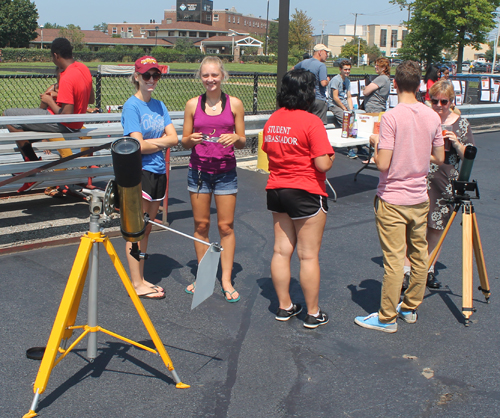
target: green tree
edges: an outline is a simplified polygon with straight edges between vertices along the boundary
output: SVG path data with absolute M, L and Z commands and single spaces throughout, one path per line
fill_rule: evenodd
M 193 47 L 193 42 L 192 42 L 186 37 L 178 37 L 176 40 L 174 48 L 177 51 L 182 53 L 186 53 L 192 49 Z
M 269 22 L 268 39 L 268 54 L 272 54 L 277 55 L 278 51 L 278 39 L 279 23 L 275 22 Z M 265 39 L 264 42 L 265 44 Z
M 461 72 L 464 48 L 466 46 L 472 46 L 476 49 L 479 49 L 479 44 L 486 42 L 489 33 L 495 26 L 495 10 L 500 4 L 500 0 L 457 0 L 453 9 L 449 11 L 449 16 L 451 20 L 448 26 L 449 30 L 454 32 L 453 42 L 452 45 L 456 45 L 458 53 L 457 62 L 458 72 Z
M 289 49 L 291 49 L 295 46 L 301 51 L 307 51 L 311 48 L 312 40 L 313 28 L 311 24 L 311 20 L 304 11 L 296 9 L 295 8 L 295 12 L 291 15 L 291 19 L 289 23 Z
M 493 62 L 494 52 L 493 47 L 494 49 L 494 41 L 492 41 L 488 42 L 489 49 L 485 52 L 485 57 L 486 61 L 491 62 Z
M 368 55 L 369 62 L 374 62 L 378 57 L 382 56 L 380 49 L 376 45 L 368 46 L 366 41 L 357 37 L 344 45 L 341 49 L 340 57 L 349 58 L 353 64 L 357 64 L 358 60 L 358 38 L 359 40 L 359 55 L 361 60 L 363 53 Z
M 59 36 L 65 38 L 69 40 L 74 50 L 78 50 L 82 49 L 84 45 L 83 41 L 84 37 L 84 33 L 82 32 L 80 27 L 73 24 L 69 24 L 64 28 L 59 29 Z
M 60 29 L 64 28 L 64 27 L 55 23 L 54 23 L 47 22 L 43 25 L 45 29 Z
M 93 28 L 94 30 L 103 32 L 104 33 L 108 33 L 108 24 L 105 22 L 100 23 L 102 24 L 94 25 Z
M 409 32 L 403 41 L 402 46 L 398 51 L 398 55 L 403 59 L 408 59 L 422 61 L 428 65 L 435 61 L 441 61 L 442 50 L 452 44 L 452 34 L 446 30 L 447 22 L 447 14 L 442 11 L 451 5 L 450 0 L 415 0 L 411 3 L 406 0 L 394 0 L 393 3 L 398 3 L 402 9 L 407 7 L 411 12 L 410 21 L 406 22 Z M 450 3 L 447 7 L 446 3 Z
M 405 59 L 417 57 L 429 64 L 433 61 L 441 58 L 443 49 L 457 48 L 457 62 L 458 71 L 461 72 L 461 66 L 463 59 L 463 51 L 465 46 L 472 46 L 478 49 L 480 43 L 486 42 L 488 34 L 495 26 L 494 17 L 495 10 L 500 4 L 500 0 L 415 0 L 411 3 L 407 0 L 391 0 L 404 8 L 410 7 L 412 14 L 407 24 L 410 31 L 403 43 L 401 54 Z
M 267 50 L 268 54 L 277 54 L 278 36 L 278 24 L 275 22 L 269 22 L 268 35 L 268 43 Z M 265 47 L 266 37 L 265 33 L 263 34 L 253 34 L 252 36 L 262 42 L 262 47 L 265 55 Z
M 16 48 L 28 46 L 30 41 L 37 37 L 36 29 L 38 26 L 37 22 L 38 14 L 35 4 L 28 0 L 0 0 L 0 47 L 12 47 Z
M 374 45 L 370 45 L 372 46 L 366 46 L 364 54 L 365 52 L 368 56 L 369 63 L 373 63 L 375 62 L 377 58 L 382 57 L 382 53 L 378 46 Z

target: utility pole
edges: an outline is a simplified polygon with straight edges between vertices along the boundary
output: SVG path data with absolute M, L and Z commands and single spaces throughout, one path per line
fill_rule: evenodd
M 357 21 L 357 16 L 360 15 L 365 15 L 362 13 L 350 13 L 355 16 L 354 29 L 354 37 L 356 37 L 356 33 Z
M 491 71 L 491 74 L 494 74 L 495 65 L 497 57 L 498 40 L 500 35 L 500 21 L 499 23 L 498 30 L 495 38 L 494 47 L 494 54 Z
M 269 0 L 267 0 L 267 7 L 266 24 L 266 31 L 265 48 L 265 54 L 267 57 L 268 53 L 268 36 L 269 18 Z
M 321 22 L 322 29 L 321 34 L 321 38 L 320 43 L 324 44 L 323 37 L 324 29 L 327 24 L 328 20 L 319 20 L 320 24 Z
M 277 77 L 277 92 L 280 90 L 282 77 L 286 74 L 287 70 L 288 60 L 288 40 L 289 22 L 290 0 L 279 0 L 279 19 L 278 42 L 278 54 Z

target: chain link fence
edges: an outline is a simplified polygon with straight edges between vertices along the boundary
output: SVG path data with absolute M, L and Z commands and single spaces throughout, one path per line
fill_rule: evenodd
M 230 74 L 229 78 L 223 85 L 223 91 L 242 100 L 246 114 L 259 114 L 272 113 L 276 105 L 276 74 L 241 73 L 239 74 Z M 162 77 L 155 90 L 154 97 L 159 100 L 163 101 L 170 111 L 183 111 L 188 100 L 199 95 L 204 91 L 201 81 L 190 74 L 169 74 Z M 135 89 L 130 80 L 130 76 L 103 74 L 98 73 L 96 77 L 96 106 L 104 110 L 119 111 L 119 107 L 131 96 L 135 93 Z
M 270 114 L 275 110 L 276 102 L 276 74 L 256 73 L 231 73 L 229 79 L 222 87 L 225 92 L 242 100 L 246 114 Z M 31 108 L 38 107 L 40 103 L 40 95 L 52 84 L 56 82 L 55 75 L 0 75 L 0 111 L 10 108 Z M 170 111 L 183 111 L 187 100 L 204 92 L 200 81 L 192 74 L 181 74 L 164 74 L 155 91 L 154 98 L 163 101 Z M 135 90 L 127 75 L 113 75 L 97 73 L 93 78 L 96 95 L 96 106 L 104 111 L 119 112 L 121 107 L 130 96 L 134 94 Z M 472 104 L 478 104 L 478 86 L 481 75 L 460 75 L 460 79 L 468 82 L 467 94 L 463 103 Z M 363 79 L 366 75 L 351 75 L 350 80 L 356 80 Z
M 270 114 L 275 110 L 276 102 L 276 74 L 250 73 L 230 74 L 229 78 L 223 85 L 223 91 L 242 100 L 246 114 Z M 9 108 L 37 108 L 40 104 L 40 95 L 52 84 L 56 82 L 55 75 L 0 75 L 0 107 L 2 111 Z M 195 78 L 193 74 L 170 74 L 163 76 L 156 89 L 154 95 L 156 99 L 163 101 L 170 111 L 183 111 L 186 103 L 190 98 L 200 95 L 204 90 L 200 80 Z M 96 106 L 104 111 L 119 112 L 121 107 L 129 97 L 135 93 L 135 89 L 128 75 L 113 75 L 97 73 L 93 78 L 96 97 Z

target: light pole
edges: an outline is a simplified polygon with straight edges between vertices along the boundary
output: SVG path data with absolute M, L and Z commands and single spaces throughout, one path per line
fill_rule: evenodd
M 40 25 L 41 31 L 41 49 L 43 49 L 43 31 L 44 25 Z
M 155 46 L 157 46 L 157 37 L 159 28 L 157 25 L 155 28 Z
M 360 53 L 360 39 L 358 36 L 358 53 L 357 62 L 357 66 L 359 69 Z
M 233 55 L 233 61 L 234 59 L 234 36 L 236 35 L 236 31 L 232 30 L 234 29 L 229 29 L 229 32 L 232 32 L 228 35 L 232 37 L 232 44 L 231 55 Z
M 497 34 L 495 38 L 494 47 L 494 54 L 491 71 L 491 74 L 494 74 L 494 70 L 497 56 L 498 40 L 500 35 L 500 21 L 499 24 Z
M 266 31 L 265 48 L 265 54 L 267 57 L 268 53 L 268 35 L 269 17 L 269 0 L 267 0 L 267 7 L 266 24 Z

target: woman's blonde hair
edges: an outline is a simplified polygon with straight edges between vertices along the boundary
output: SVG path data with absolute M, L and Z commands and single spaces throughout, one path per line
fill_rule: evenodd
M 136 79 L 136 76 L 138 76 L 141 74 L 137 72 L 134 72 L 129 78 L 129 80 L 136 90 L 139 90 L 139 83 Z
M 382 69 L 382 73 L 387 76 L 390 76 L 390 63 L 389 59 L 382 57 L 381 57 L 376 60 L 376 65 L 380 67 Z
M 444 95 L 452 102 L 453 102 L 455 98 L 455 94 L 452 82 L 448 80 L 440 80 L 435 83 L 432 86 L 429 91 L 431 98 L 439 94 L 443 94 Z
M 222 61 L 219 57 L 213 56 L 206 56 L 202 61 L 196 73 L 196 78 L 200 78 L 201 80 L 201 70 L 204 64 L 214 64 L 218 65 L 223 76 L 223 77 L 222 81 L 226 81 L 229 77 L 228 73 L 225 69 Z

